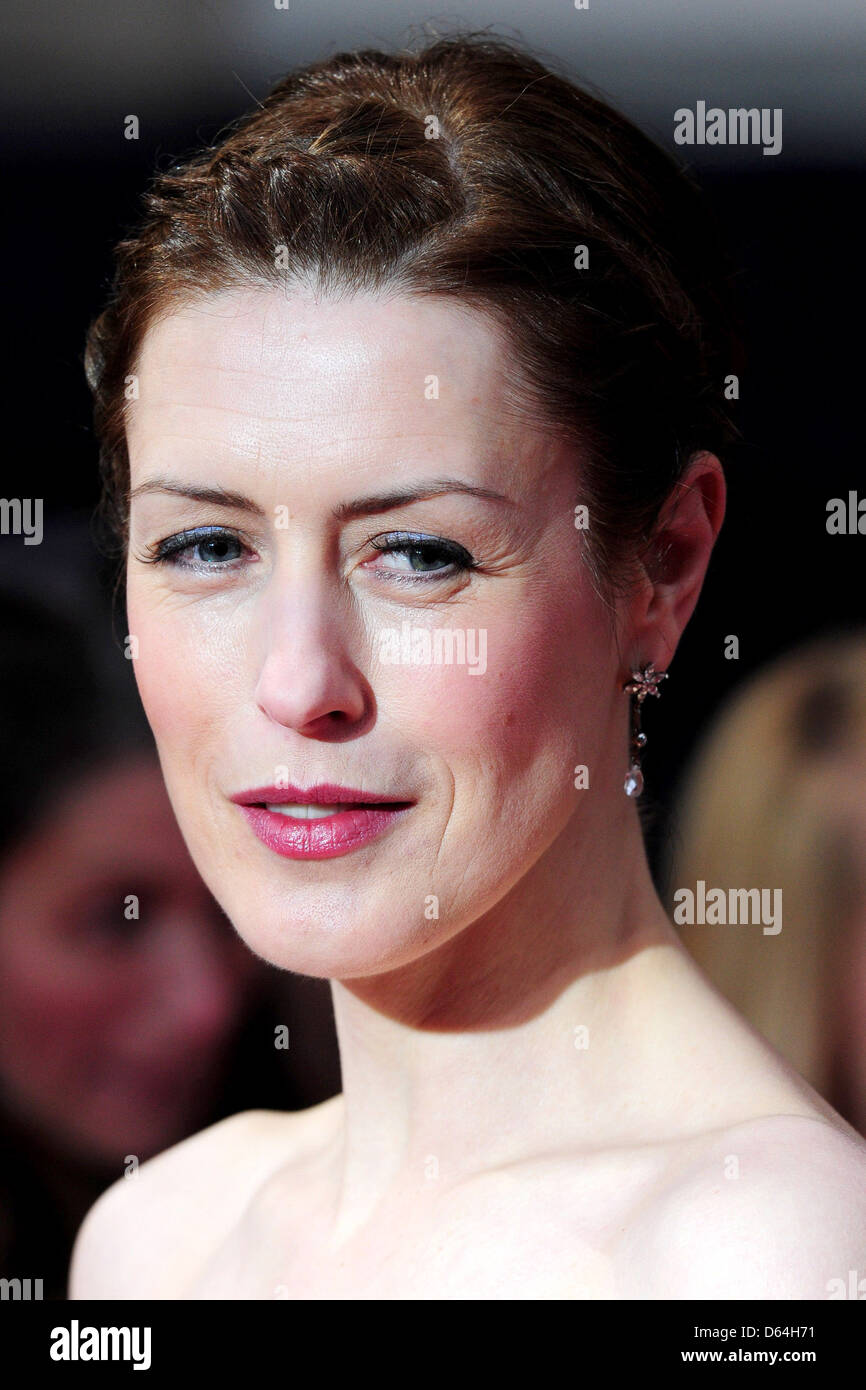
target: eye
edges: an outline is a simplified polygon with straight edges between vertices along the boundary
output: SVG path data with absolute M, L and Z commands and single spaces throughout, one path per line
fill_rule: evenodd
M 148 555 L 138 557 L 147 563 L 166 563 L 177 567 L 197 570 L 226 568 L 243 556 L 248 549 L 237 534 L 222 527 L 206 527 L 181 532 L 166 538 L 152 547 Z
M 477 567 L 473 557 L 460 545 L 443 537 L 404 532 L 394 532 L 382 537 L 370 538 L 369 542 L 380 554 L 401 557 L 405 563 L 377 567 L 377 572 L 386 574 L 389 580 L 399 582 L 422 583 L 472 570 Z

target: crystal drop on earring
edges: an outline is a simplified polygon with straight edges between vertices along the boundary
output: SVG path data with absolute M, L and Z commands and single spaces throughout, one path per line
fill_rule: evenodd
M 631 797 L 639 796 L 642 793 L 644 784 L 642 772 L 639 766 L 633 764 L 628 771 L 624 783 L 624 790 L 626 794 Z

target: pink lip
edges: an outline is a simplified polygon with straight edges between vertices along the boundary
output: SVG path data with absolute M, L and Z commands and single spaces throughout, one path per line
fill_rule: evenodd
M 261 787 L 239 793 L 230 797 L 240 808 L 255 834 L 268 847 L 282 856 L 295 859 L 323 859 L 345 854 L 369 842 L 390 826 L 412 806 L 412 802 L 332 784 L 319 784 L 309 789 L 295 787 Z M 325 805 L 339 802 L 361 804 L 316 820 L 298 820 L 267 810 L 265 805 L 306 804 Z

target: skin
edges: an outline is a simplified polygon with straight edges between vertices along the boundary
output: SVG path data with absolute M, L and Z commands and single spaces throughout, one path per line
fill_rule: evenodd
M 636 662 L 666 670 L 694 607 L 724 511 L 723 473 L 712 455 L 698 458 L 661 516 L 658 547 L 613 613 L 592 584 L 573 510 L 582 499 L 579 458 L 542 426 L 510 412 L 502 345 L 489 321 L 452 303 L 391 297 L 316 301 L 299 291 L 248 289 L 218 295 L 167 316 L 146 335 L 128 433 L 133 493 L 128 581 L 129 630 L 140 638 L 136 673 L 174 807 L 198 869 L 251 950 L 284 969 L 331 978 L 343 1073 L 343 1094 L 298 1116 L 245 1112 L 144 1165 L 136 1185 L 115 1184 L 84 1225 L 73 1262 L 72 1297 L 694 1297 L 701 1280 L 728 1297 L 749 1283 L 736 1239 L 791 1230 L 791 1212 L 825 1194 L 817 1248 L 793 1262 L 812 1291 L 863 1247 L 866 1210 L 850 1197 L 866 1148 L 714 992 L 681 947 L 651 883 L 634 801 L 624 795 L 629 706 L 621 687 Z M 256 839 L 228 795 L 272 780 L 281 765 L 300 786 L 327 780 L 414 800 L 412 810 L 377 840 L 345 856 L 312 863 L 281 859 Z M 458 666 L 386 665 L 377 660 L 377 633 L 406 622 L 487 630 L 487 671 L 477 678 Z M 478 569 L 401 583 L 409 557 L 378 554 L 369 541 L 400 529 L 448 537 L 469 551 Z M 244 546 L 218 573 L 145 563 L 150 548 L 186 527 L 228 526 Z M 341 522 L 339 504 L 445 475 L 499 492 L 505 501 L 451 493 Z M 245 494 L 258 514 L 138 489 L 161 478 Z M 185 1238 L 169 1271 L 163 1250 L 191 1172 L 207 1172 L 182 1210 Z M 755 1276 L 781 1292 L 792 1262 L 759 1262 Z M 792 1125 L 807 1128 L 812 1158 L 791 1169 Z M 137 1247 L 135 1270 L 117 1245 L 119 1231 Z M 733 1153 L 748 1180 L 723 1181 Z M 589 767 L 590 788 L 574 789 L 575 765 Z M 431 372 L 439 378 L 438 400 L 424 394 Z

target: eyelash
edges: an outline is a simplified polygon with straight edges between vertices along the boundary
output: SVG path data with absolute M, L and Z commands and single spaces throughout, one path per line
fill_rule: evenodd
M 147 554 L 137 557 L 144 563 L 173 565 L 179 568 L 213 568 L 209 565 L 198 565 L 181 562 L 178 557 L 209 539 L 229 539 L 244 545 L 242 538 L 237 534 L 221 527 L 204 527 L 180 532 L 166 538 L 149 548 Z M 212 566 L 218 568 L 224 566 Z
M 470 572 L 479 568 L 473 558 L 465 548 L 443 537 L 423 535 L 407 532 L 390 533 L 383 539 L 370 537 L 367 542 L 380 553 L 421 553 L 429 557 L 430 551 L 447 557 L 458 572 Z M 442 569 L 414 574 L 389 574 L 389 582 L 418 584 L 433 581 L 447 575 Z
M 384 538 L 369 537 L 367 541 L 378 553 L 419 553 L 429 558 L 431 552 L 447 557 L 457 572 L 468 572 L 479 568 L 473 558 L 465 548 L 443 537 L 407 532 L 388 533 Z M 182 531 L 155 544 L 147 554 L 138 557 L 142 563 L 165 564 L 194 570 L 228 568 L 228 565 L 182 562 L 178 557 L 209 539 L 224 539 L 236 541 L 241 545 L 246 544 L 240 535 L 225 528 L 213 527 Z M 428 583 L 445 576 L 445 570 L 433 570 L 414 574 L 388 573 L 388 581 L 396 583 Z

